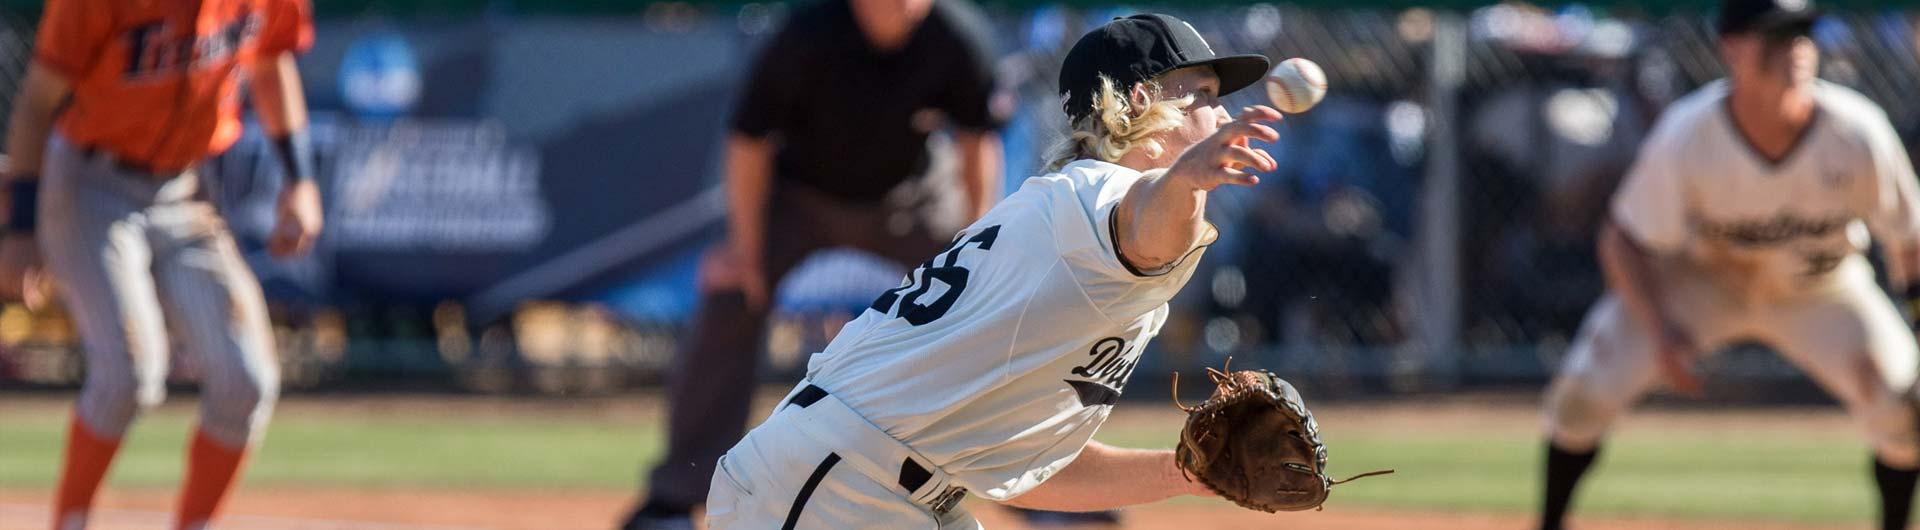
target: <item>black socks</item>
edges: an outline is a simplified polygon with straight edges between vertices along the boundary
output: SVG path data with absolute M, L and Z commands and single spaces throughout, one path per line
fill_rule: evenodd
M 1541 515 L 1541 530 L 1562 530 L 1565 516 L 1578 482 L 1595 459 L 1598 453 L 1597 449 L 1583 453 L 1576 453 L 1563 449 L 1550 441 L 1547 445 L 1546 455 L 1544 500 Z M 1909 491 L 1911 491 L 1911 481 L 1909 481 Z
M 1916 484 L 1916 479 L 1920 479 L 1920 470 L 1904 470 L 1890 467 L 1875 456 L 1873 463 L 1874 479 L 1881 497 L 1881 529 L 1886 530 L 1906 530 Z

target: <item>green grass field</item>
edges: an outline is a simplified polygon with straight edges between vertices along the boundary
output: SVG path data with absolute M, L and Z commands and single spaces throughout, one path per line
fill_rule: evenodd
M 488 404 L 439 409 L 411 397 L 399 406 L 335 405 L 299 398 L 281 407 L 267 442 L 246 478 L 248 487 L 629 490 L 640 475 L 640 464 L 657 456 L 662 441 L 654 414 L 573 413 L 549 402 L 532 411 L 514 404 L 495 414 Z M 1630 421 L 1610 445 L 1581 499 L 1583 513 L 1662 518 L 1858 522 L 1873 512 L 1866 454 L 1837 411 L 1792 413 L 1775 422 L 1765 413 L 1659 415 L 1645 422 Z M 1447 511 L 1527 512 L 1534 505 L 1539 451 L 1531 409 L 1518 404 L 1487 412 L 1469 406 L 1374 415 L 1377 406 L 1348 405 L 1323 411 L 1336 476 L 1390 466 L 1400 473 L 1340 488 L 1336 495 L 1343 505 Z M 0 400 L 0 489 L 47 488 L 55 481 L 58 451 L 65 426 L 65 401 L 35 397 L 22 406 Z M 170 487 L 175 483 L 193 409 L 172 403 L 137 424 L 114 471 L 113 484 L 120 487 Z M 1099 437 L 1114 444 L 1142 447 L 1167 446 L 1178 424 L 1169 408 L 1126 405 Z M 1448 415 L 1486 416 L 1472 421 L 1449 421 Z

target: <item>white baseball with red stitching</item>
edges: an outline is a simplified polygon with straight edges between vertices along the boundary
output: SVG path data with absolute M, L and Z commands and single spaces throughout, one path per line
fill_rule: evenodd
M 1323 70 L 1312 61 L 1302 58 L 1293 58 L 1280 62 L 1269 74 L 1265 80 L 1266 89 L 1270 99 L 1275 108 L 1285 113 L 1294 114 L 1304 113 L 1320 102 L 1324 97 L 1328 89 L 1327 80 Z

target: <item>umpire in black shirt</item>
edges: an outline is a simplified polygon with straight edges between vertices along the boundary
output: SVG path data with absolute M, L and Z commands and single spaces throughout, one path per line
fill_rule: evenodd
M 729 207 L 727 244 L 708 253 L 701 266 L 702 303 L 669 382 L 668 451 L 651 473 L 648 496 L 626 521 L 627 529 L 691 528 L 689 511 L 705 501 L 715 461 L 744 434 L 765 328 L 771 294 L 783 276 L 812 252 L 832 247 L 856 247 L 909 267 L 939 252 L 956 229 L 985 212 L 999 195 L 1001 144 L 995 132 L 1004 118 L 993 109 L 993 54 L 984 17 L 963 0 L 819 0 L 796 7 L 753 64 L 743 95 L 732 114 L 725 158 Z M 947 130 L 958 170 L 958 189 L 929 189 L 919 182 L 935 164 L 928 140 L 931 132 Z M 968 218 L 945 224 L 929 222 L 931 206 L 957 195 Z

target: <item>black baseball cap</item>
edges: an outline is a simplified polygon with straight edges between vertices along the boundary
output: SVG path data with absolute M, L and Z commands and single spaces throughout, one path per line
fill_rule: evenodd
M 1093 107 L 1093 96 L 1100 86 L 1099 75 L 1110 77 L 1122 89 L 1177 69 L 1203 65 L 1213 67 L 1220 81 L 1220 95 L 1224 96 L 1258 82 L 1269 68 L 1268 58 L 1257 54 L 1218 56 L 1190 24 L 1172 16 L 1161 14 L 1141 14 L 1122 18 L 1117 18 L 1082 37 L 1068 52 L 1059 74 L 1059 90 L 1065 100 L 1063 108 L 1073 123 L 1090 114 Z
M 1814 8 L 1812 0 L 1723 0 L 1718 17 L 1716 28 L 1721 35 L 1749 33 L 1772 33 L 1782 31 L 1804 32 L 1810 30 L 1815 21 L 1821 16 L 1821 12 Z

